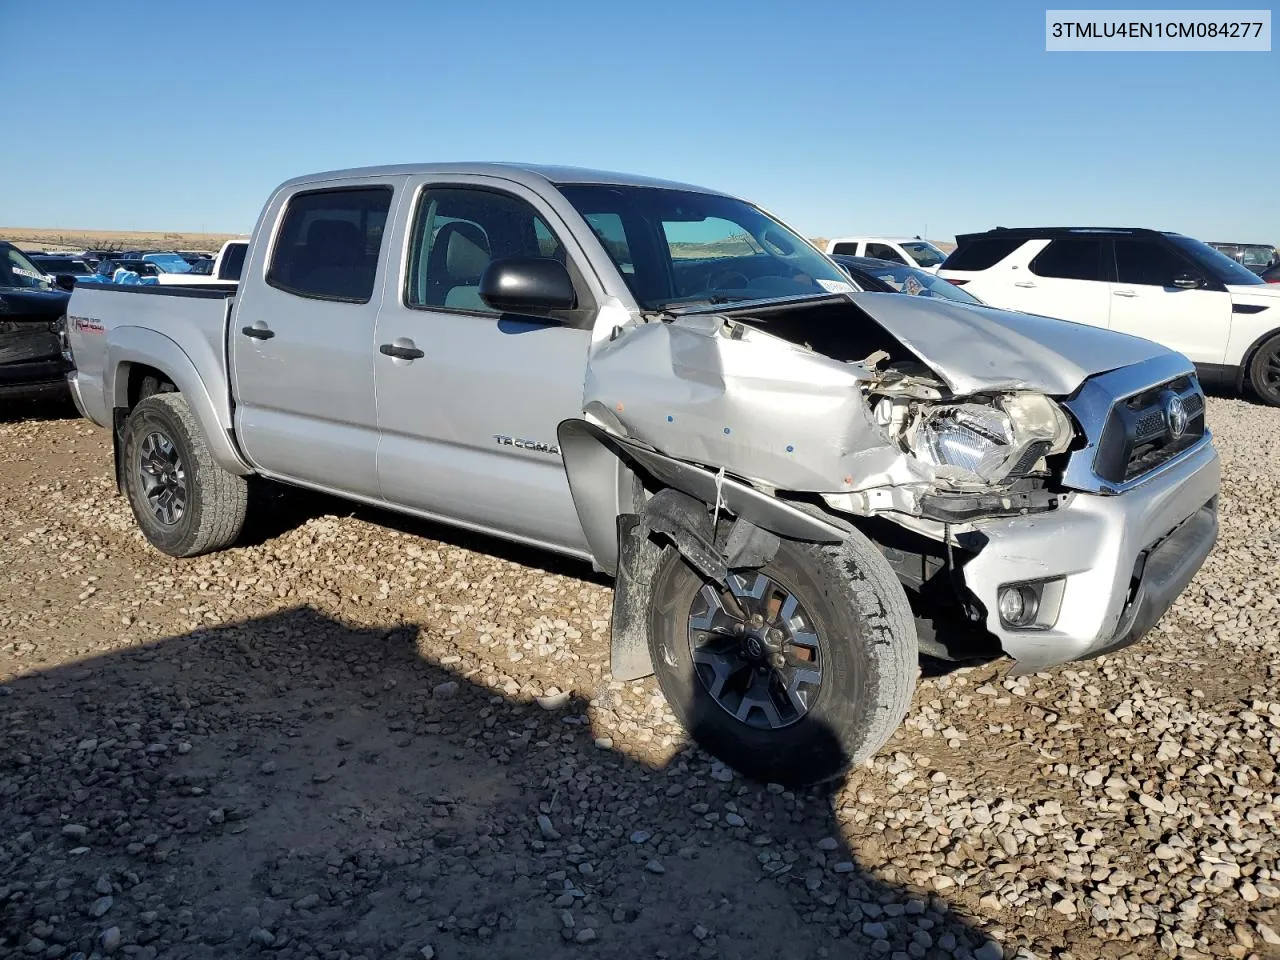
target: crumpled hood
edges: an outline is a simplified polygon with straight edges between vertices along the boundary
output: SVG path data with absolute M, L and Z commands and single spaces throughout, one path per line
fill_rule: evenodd
M 895 293 L 853 293 L 848 297 L 925 363 L 958 395 L 1001 390 L 1033 390 L 1053 396 L 1071 395 L 1087 377 L 1173 352 L 1151 341 L 1100 328 L 1040 316 Z

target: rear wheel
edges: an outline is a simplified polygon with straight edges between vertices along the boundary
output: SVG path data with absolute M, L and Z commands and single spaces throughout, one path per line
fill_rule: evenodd
M 125 490 L 136 520 L 145 537 L 159 550 L 174 557 L 189 557 L 223 548 L 235 542 L 243 526 L 247 501 L 247 485 L 245 479 L 225 471 L 215 463 L 183 396 L 178 393 L 159 393 L 142 400 L 130 414 L 123 435 L 123 476 Z
M 1280 333 L 1263 342 L 1255 353 L 1249 367 L 1249 383 L 1263 402 L 1273 406 L 1280 406 Z
M 661 687 L 674 712 L 700 745 L 744 774 L 760 780 L 796 785 L 828 780 L 873 754 L 894 732 L 908 708 L 918 669 L 917 638 L 906 595 L 882 556 L 859 534 L 837 547 L 783 541 L 775 559 L 760 569 L 732 571 L 726 588 L 706 582 L 670 547 L 654 578 L 650 623 L 651 658 Z

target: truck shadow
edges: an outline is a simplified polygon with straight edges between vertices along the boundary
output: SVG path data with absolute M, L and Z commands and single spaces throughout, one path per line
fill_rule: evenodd
M 616 749 L 590 723 L 581 699 L 549 711 L 474 682 L 481 671 L 441 665 L 429 653 L 433 626 L 354 627 L 305 607 L 215 627 L 21 677 L 0 690 L 0 823 L 0 953 L 66 956 L 120 952 L 136 957 L 323 957 L 578 957 L 586 944 L 601 957 L 856 957 L 907 950 L 912 957 L 948 957 L 985 940 L 937 898 L 913 893 L 865 868 L 841 839 L 830 790 L 787 791 L 741 780 L 687 745 L 642 759 Z
M 288 532 L 315 518 L 328 515 L 347 516 L 406 534 L 489 555 L 548 573 L 611 587 L 612 579 L 582 561 L 490 536 L 388 510 L 363 505 L 331 495 L 255 478 L 252 485 L 249 511 L 239 545 L 258 545 Z M 920 665 L 923 677 L 939 677 L 960 669 L 982 665 L 1000 658 L 1003 652 L 989 639 L 981 639 L 950 622 L 929 620 L 917 615 L 917 628 L 921 641 Z
M 588 562 L 491 536 L 389 510 L 362 504 L 324 493 L 299 488 L 261 478 L 253 478 L 245 528 L 237 543 L 242 546 L 262 544 L 301 526 L 309 520 L 327 515 L 353 517 L 374 525 L 473 551 L 483 553 L 559 576 L 566 576 L 607 586 L 612 582 L 606 575 L 594 571 Z

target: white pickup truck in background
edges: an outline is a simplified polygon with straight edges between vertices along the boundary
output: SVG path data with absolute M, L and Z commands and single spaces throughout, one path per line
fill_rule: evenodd
M 828 241 L 825 252 L 829 255 L 838 255 L 868 257 L 912 266 L 934 274 L 946 257 L 946 253 L 930 242 L 919 237 L 910 238 L 900 237 L 860 236 L 838 238 Z
M 941 656 L 1004 651 L 1026 672 L 1115 650 L 1144 636 L 1190 581 L 1216 540 L 1219 467 L 1194 369 L 1187 359 L 1145 339 L 951 300 L 858 291 L 848 274 L 791 229 L 748 202 L 704 188 L 573 168 L 439 163 L 349 170 L 298 178 L 277 188 L 261 213 L 238 286 L 76 286 L 67 311 L 72 393 L 82 413 L 114 431 L 116 479 L 148 541 L 175 557 L 230 547 L 242 530 L 250 475 L 318 489 L 577 557 L 616 577 L 610 669 L 622 681 L 655 674 L 673 710 L 701 745 L 747 774 L 783 784 L 828 779 L 881 747 L 909 708 L 921 648 Z

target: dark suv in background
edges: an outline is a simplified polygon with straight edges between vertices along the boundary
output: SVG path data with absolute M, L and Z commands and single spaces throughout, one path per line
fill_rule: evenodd
M 43 272 L 20 250 L 11 243 L 0 241 L 0 401 L 12 398 L 66 397 L 65 375 L 72 367 L 61 338 L 69 293 L 54 286 Z

